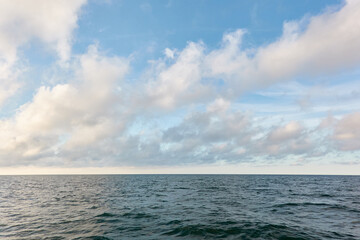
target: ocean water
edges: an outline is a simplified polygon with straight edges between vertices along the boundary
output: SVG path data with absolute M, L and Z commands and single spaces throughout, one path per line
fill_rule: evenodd
M 360 239 L 360 176 L 293 176 L 259 175 L 84 175 L 80 176 L 0 176 L 0 239 Z

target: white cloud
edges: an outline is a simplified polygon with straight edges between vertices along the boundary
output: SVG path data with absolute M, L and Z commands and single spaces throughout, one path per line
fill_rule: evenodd
M 203 56 L 204 48 L 201 43 L 194 43 L 190 42 L 186 48 L 178 54 L 173 63 L 169 65 L 162 61 L 156 62 L 155 70 L 156 71 L 148 76 L 150 80 L 147 84 L 145 93 L 149 98 L 145 100 L 152 104 L 166 109 L 170 109 L 185 102 L 189 102 L 201 98 L 205 90 L 200 83 L 201 77 L 201 65 Z M 172 56 L 173 52 L 169 53 L 170 49 L 167 54 Z
M 102 57 L 97 51 L 96 46 L 91 46 L 87 54 L 80 57 L 75 65 L 78 70 L 76 70 L 76 80 L 71 84 L 60 84 L 51 88 L 43 86 L 36 93 L 32 102 L 22 106 L 16 117 L 17 122 L 21 128 L 27 131 L 39 131 L 59 128 L 63 129 L 67 129 L 70 125 L 85 122 L 91 123 L 93 119 L 98 117 L 110 110 L 109 106 L 114 100 L 113 88 L 117 80 L 122 78 L 127 69 L 127 61 L 116 57 L 112 58 Z
M 164 53 L 167 58 L 174 59 L 176 51 L 177 50 L 171 50 L 173 49 L 166 48 L 164 51 Z
M 35 94 L 32 101 L 21 106 L 14 118 L 5 120 L 0 123 L 1 135 L 1 142 L 6 142 L 5 145 L 0 146 L 0 155 L 16 154 L 17 156 L 25 159 L 30 156 L 41 158 L 42 154 L 54 155 L 55 149 L 64 147 L 69 151 L 75 148 L 86 146 L 91 148 L 91 144 L 98 142 L 107 137 L 115 135 L 121 131 L 126 123 L 120 121 L 126 117 L 113 118 L 118 114 L 117 108 L 112 108 L 113 104 L 119 104 L 120 100 L 119 95 L 114 90 L 123 78 L 128 68 L 128 60 L 115 57 L 107 57 L 98 53 L 96 46 L 91 46 L 86 54 L 80 56 L 74 61 L 73 66 L 75 70 L 75 79 L 66 84 L 59 84 L 51 88 L 43 86 Z
M 266 136 L 255 143 L 256 147 L 252 150 L 254 154 L 260 153 L 270 155 L 281 156 L 285 156 L 291 154 L 310 154 L 317 146 L 311 140 L 311 135 L 305 131 L 303 127 L 299 122 L 293 121 L 281 126 L 276 127 L 269 132 Z
M 21 72 L 21 70 L 16 68 L 10 64 L 4 61 L 0 61 L 0 108 L 7 98 L 15 94 L 16 91 L 20 88 L 21 84 L 16 81 L 16 80 L 18 76 Z
M 299 135 L 300 134 L 302 129 L 301 128 L 300 124 L 297 122 L 291 122 L 282 127 L 279 127 L 275 129 L 270 133 L 268 137 L 269 141 L 274 142 L 281 142 L 286 141 L 295 137 Z
M 335 140 L 337 148 L 344 151 L 349 151 L 360 150 L 360 112 L 355 112 L 350 114 L 346 115 L 342 118 L 335 124 L 333 138 Z
M 85 4 L 86 0 L 77 0 L 69 1 L 53 0 L 55 1 L 39 0 L 30 1 L 22 0 L 14 0 L 12 1 L 0 1 L 0 105 L 9 97 L 14 94 L 19 87 L 19 83 L 16 82 L 16 78 L 19 72 L 19 66 L 16 66 L 18 59 L 18 49 L 22 46 L 34 40 L 37 40 L 46 44 L 47 47 L 55 51 L 61 61 L 65 61 L 69 59 L 71 51 L 72 33 L 77 24 L 79 11 L 82 5 Z
M 210 112 L 223 112 L 228 110 L 231 104 L 230 101 L 228 101 L 222 98 L 217 98 L 215 101 L 207 106 L 207 111 Z
M 266 87 L 274 83 L 291 80 L 300 76 L 329 75 L 335 72 L 348 69 L 353 67 L 360 66 L 360 36 L 360 18 L 360 3 L 356 1 L 349 1 L 341 8 L 336 10 L 330 9 L 317 16 L 307 17 L 299 21 L 288 22 L 284 24 L 283 34 L 278 40 L 266 45 L 250 49 L 242 49 L 242 41 L 246 30 L 239 29 L 233 32 L 224 34 L 221 47 L 208 52 L 203 42 L 197 43 L 190 42 L 185 49 L 175 52 L 167 48 L 163 51 L 167 59 L 156 62 L 155 72 L 149 77 L 150 81 L 147 94 L 150 98 L 150 102 L 161 107 L 169 109 L 185 103 L 187 98 L 194 102 L 203 100 L 205 96 L 197 97 L 194 95 L 209 94 L 209 89 L 216 87 L 223 97 L 237 97 L 246 91 L 253 89 Z M 303 98 L 297 101 L 304 107 L 310 106 L 309 99 Z M 218 79 L 225 81 L 221 88 L 215 83 Z M 167 65 L 169 59 L 174 59 L 173 64 Z
M 17 58 L 16 53 L 18 47 L 33 39 L 38 40 L 50 45 L 58 54 L 61 60 L 65 60 L 69 58 L 72 38 L 71 34 L 77 23 L 79 9 L 87 0 L 82 0 L 65 1 L 57 0 L 52 1 L 40 0 L 29 1 L 19 0 L 14 0 L 12 1 L 1 1 L 0 6 L 0 30 L 1 34 L 0 41 L 0 49 L 1 57 L 7 59 L 7 61 L 12 62 Z
M 222 48 L 213 51 L 208 54 L 205 59 L 206 76 L 220 77 L 224 79 L 232 86 L 236 86 L 238 90 L 243 91 L 250 88 L 266 86 L 279 81 L 290 80 L 295 77 L 301 75 L 326 74 L 360 65 L 360 31 L 357 30 L 360 28 L 360 1 L 348 1 L 340 10 L 336 11 L 328 10 L 320 15 L 307 18 L 297 22 L 288 22 L 284 24 L 283 35 L 276 41 L 267 45 L 254 49 L 241 49 L 241 43 L 244 32 L 243 30 L 238 30 L 224 35 Z
M 35 93 L 32 100 L 20 107 L 14 117 L 0 120 L 0 152 L 1 165 L 34 164 L 72 164 L 155 165 L 172 165 L 194 163 L 231 162 L 252 161 L 257 158 L 268 159 L 281 159 L 291 156 L 306 157 L 316 152 L 323 155 L 330 150 L 328 142 L 334 141 L 339 151 L 360 150 L 360 144 L 358 124 L 360 118 L 358 113 L 351 114 L 338 121 L 330 119 L 317 128 L 306 126 L 302 120 L 284 119 L 287 112 L 295 113 L 293 105 L 275 106 L 271 104 L 263 104 L 262 110 L 272 116 L 252 117 L 260 111 L 260 104 L 248 104 L 252 114 L 238 109 L 226 93 L 237 96 L 250 88 L 259 88 L 307 74 L 326 74 L 354 66 L 360 62 L 359 4 L 355 1 L 350 1 L 338 11 L 328 11 L 318 16 L 284 24 L 284 33 L 277 41 L 255 49 L 241 49 L 241 42 L 246 31 L 238 30 L 225 34 L 220 48 L 209 51 L 202 42 L 196 43 L 191 42 L 181 51 L 165 48 L 164 57 L 152 62 L 152 68 L 144 74 L 145 81 L 128 82 L 124 83 L 123 79 L 129 67 L 129 60 L 118 57 L 109 57 L 99 53 L 96 46 L 90 46 L 86 54 L 69 58 L 71 54 L 71 34 L 76 25 L 79 10 L 84 1 L 71 2 L 61 1 L 45 1 L 23 8 L 16 8 L 22 4 L 13 1 L 0 10 L 0 31 L 4 33 L 0 37 L 0 78 L 3 83 L 0 88 L 0 103 L 17 90 L 15 64 L 19 47 L 33 40 L 38 40 L 56 52 L 62 61 L 68 60 L 73 76 L 67 82 L 53 86 L 41 86 Z M 164 112 L 157 109 L 172 110 L 185 110 L 186 117 L 170 127 L 154 127 L 138 126 L 140 133 L 131 132 L 132 120 L 141 118 L 151 121 L 150 117 L 159 118 Z M 306 97 L 303 92 L 309 88 L 294 83 L 277 90 L 257 93 L 264 97 L 280 97 L 284 92 L 297 97 Z M 311 92 L 311 99 L 328 99 L 321 87 Z M 331 139 L 316 132 L 326 126 L 335 129 Z M 357 92 L 347 90 L 353 84 L 344 86 L 339 97 L 357 96 Z M 333 93 L 339 93 L 338 89 L 326 88 Z M 19 27 L 14 29 L 8 27 L 16 23 Z M 24 6 L 31 4 L 23 1 Z

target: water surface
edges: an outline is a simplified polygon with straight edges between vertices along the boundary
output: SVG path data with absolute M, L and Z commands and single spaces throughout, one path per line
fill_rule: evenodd
M 216 239 L 360 239 L 360 176 L 286 176 L 264 175 L 86 175 L 78 176 L 0 176 L 0 239 Z

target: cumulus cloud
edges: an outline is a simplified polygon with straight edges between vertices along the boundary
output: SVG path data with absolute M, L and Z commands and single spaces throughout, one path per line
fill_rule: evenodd
M 114 90 L 123 78 L 128 68 L 128 60 L 116 57 L 107 57 L 100 54 L 97 50 L 96 46 L 90 46 L 87 53 L 78 57 L 73 63 L 74 71 L 74 79 L 65 84 L 59 84 L 51 88 L 43 86 L 39 88 L 34 96 L 32 101 L 21 106 L 13 119 L 7 119 L 0 122 L 0 129 L 2 130 L 1 141 L 7 144 L 0 146 L 0 154 L 5 155 L 10 152 L 15 153 L 17 156 L 25 159 L 30 156 L 39 157 L 43 154 L 48 154 L 53 155 L 59 147 L 68 150 L 85 146 L 89 147 L 93 144 L 107 137 L 118 133 L 124 128 L 125 123 L 120 120 L 126 117 L 113 118 L 114 115 L 119 114 L 116 108 L 112 108 L 112 104 L 117 101 L 121 102 L 117 94 Z
M 292 154 L 309 154 L 316 146 L 310 139 L 310 134 L 308 134 L 300 123 L 295 121 L 292 121 L 282 126 L 278 126 L 273 129 L 263 138 L 255 144 L 254 154 L 259 153 L 277 156 Z
M 79 10 L 86 1 L 40 1 L 23 8 L 15 7 L 30 4 L 26 2 L 1 3 L 5 6 L 0 10 L 0 61 L 0 102 L 17 90 L 15 64 L 19 47 L 33 40 L 38 40 L 56 52 L 61 61 L 68 61 L 73 76 L 64 83 L 53 86 L 41 86 L 30 101 L 19 108 L 14 116 L 0 120 L 0 155 L 0 165 L 39 164 L 140 165 L 165 165 L 218 162 L 237 162 L 250 160 L 260 157 L 264 159 L 283 158 L 290 155 L 307 156 L 322 147 L 329 147 L 321 141 L 334 141 L 340 151 L 360 150 L 358 122 L 360 118 L 358 113 L 351 114 L 339 120 L 324 121 L 317 129 L 328 127 L 334 130 L 331 140 L 318 134 L 299 120 L 276 122 L 269 127 L 270 117 L 256 118 L 254 114 L 237 109 L 229 96 L 237 96 L 251 88 L 261 88 L 280 81 L 290 80 L 297 76 L 309 74 L 326 74 L 358 65 L 360 61 L 359 1 L 348 1 L 341 9 L 324 11 L 321 15 L 305 18 L 301 21 L 284 23 L 283 35 L 272 43 L 253 49 L 242 49 L 242 41 L 245 30 L 238 30 L 224 34 L 221 46 L 214 50 L 209 50 L 204 43 L 189 42 L 183 50 L 164 49 L 164 58 L 151 61 L 150 69 L 143 75 L 144 81 L 129 82 L 123 81 L 130 65 L 128 59 L 107 56 L 97 50 L 97 46 L 90 46 L 87 53 L 71 58 L 71 33 L 76 26 Z M 150 121 L 187 106 L 194 106 L 191 111 L 186 107 L 183 119 L 177 124 L 149 128 L 144 125 L 134 127 L 136 120 L 143 118 Z M 14 30 L 10 27 L 16 23 L 18 27 Z M 329 148 L 319 152 L 325 155 Z M 142 131 L 131 131 L 136 127 Z M 296 91 L 301 91 L 296 84 Z
M 71 51 L 72 33 L 77 24 L 78 16 L 81 6 L 85 4 L 86 0 L 63 1 L 59 0 L 52 1 L 40 0 L 31 1 L 17 0 L 12 1 L 0 1 L 0 106 L 4 100 L 14 94 L 20 85 L 16 81 L 17 74 L 19 73 L 19 66 L 16 66 L 18 58 L 18 48 L 32 41 L 36 40 L 46 44 L 47 47 L 55 51 L 61 61 L 65 61 L 69 59 Z
M 15 92 L 19 89 L 21 85 L 20 83 L 16 81 L 18 76 L 22 71 L 11 64 L 7 62 L 3 61 L 0 60 L 0 108 L 7 98 L 15 94 Z
M 220 98 L 211 103 L 204 112 L 196 112 L 191 114 L 186 118 L 177 126 L 171 127 L 163 132 L 162 142 L 164 153 L 172 153 L 176 156 L 187 155 L 187 157 L 182 157 L 182 159 L 191 161 L 191 159 L 198 161 L 212 162 L 221 160 L 230 161 L 235 161 L 239 159 L 249 145 L 248 145 L 256 131 L 250 122 L 251 118 L 249 114 L 237 111 L 235 112 L 230 111 L 229 107 L 230 103 Z
M 269 128 L 262 123 L 269 120 L 265 118 L 257 119 L 249 113 L 231 109 L 231 103 L 221 98 L 218 98 L 207 106 L 206 110 L 189 114 L 180 124 L 161 131 L 161 138 L 157 140 L 161 150 L 156 152 L 159 159 L 168 159 L 167 164 L 184 164 L 188 161 L 200 163 L 219 162 L 236 162 L 251 161 L 259 156 L 263 159 L 276 157 L 279 160 L 289 155 L 306 156 L 311 156 L 313 152 L 320 146 L 312 140 L 315 138 L 314 133 L 307 129 L 299 122 L 294 121 L 281 125 L 278 124 Z
M 277 142 L 281 142 L 286 141 L 293 138 L 298 136 L 301 132 L 302 129 L 301 128 L 300 124 L 297 122 L 291 122 L 282 127 L 279 127 L 275 129 L 270 133 L 268 137 L 269 141 L 277 143 Z
M 70 52 L 72 38 L 71 34 L 77 23 L 79 9 L 87 0 L 62 1 L 58 0 L 53 1 L 39 0 L 31 1 L 15 0 L 13 1 L 1 1 L 0 8 L 0 30 L 1 34 L 0 41 L 0 49 L 1 57 L 6 59 L 11 62 L 15 60 L 18 47 L 33 39 L 39 40 L 51 46 L 58 54 L 60 58 L 64 60 L 68 59 Z
M 299 21 L 284 22 L 282 37 L 271 43 L 256 48 L 246 49 L 242 48 L 243 34 L 252 34 L 243 29 L 224 34 L 221 45 L 218 49 L 208 51 L 205 44 L 191 42 L 182 50 L 174 51 L 166 48 L 164 52 L 167 59 L 155 62 L 154 73 L 148 77 L 150 81 L 147 88 L 148 101 L 167 110 L 184 103 L 188 99 L 194 102 L 204 100 L 203 93 L 209 94 L 210 87 L 216 87 L 224 97 L 237 97 L 249 89 L 263 88 L 275 83 L 293 79 L 299 76 L 329 74 L 354 67 L 360 65 L 360 30 L 360 21 L 358 17 L 360 13 L 360 3 L 356 1 L 348 1 L 340 8 L 330 8 L 318 16 L 306 17 Z M 224 81 L 224 86 L 218 84 L 216 80 Z M 174 61 L 168 64 L 169 59 Z
M 306 17 L 300 21 L 285 22 L 283 30 L 283 35 L 276 41 L 258 48 L 252 49 L 242 49 L 242 39 L 246 31 L 241 29 L 225 34 L 223 38 L 222 47 L 208 53 L 204 58 L 204 76 L 221 78 L 228 82 L 231 86 L 237 86 L 237 91 L 241 92 L 250 88 L 266 86 L 279 81 L 290 80 L 297 76 L 320 74 L 329 74 L 335 71 L 349 68 L 360 65 L 360 44 L 358 40 L 360 37 L 360 20 L 358 17 L 360 13 L 360 3 L 357 1 L 347 1 L 345 5 L 339 10 L 334 11 L 333 9 L 328 10 L 318 16 Z
M 297 75 L 324 73 L 330 73 L 336 70 L 352 67 L 359 64 L 360 58 L 360 54 L 353 54 L 360 50 L 360 45 L 357 40 L 360 36 L 359 30 L 360 22 L 358 16 L 360 12 L 360 5 L 358 1 L 347 1 L 344 7 L 337 11 L 330 10 L 320 15 L 311 17 L 298 22 L 288 22 L 284 24 L 283 36 L 277 41 L 269 45 L 259 49 L 254 60 L 257 66 L 256 70 L 262 75 L 274 80 L 281 79 L 285 79 Z
M 355 112 L 345 116 L 337 122 L 335 124 L 334 129 L 333 138 L 335 141 L 337 148 L 344 151 L 349 151 L 360 150 L 360 112 Z
M 147 96 L 146 101 L 152 105 L 167 109 L 171 109 L 182 104 L 192 102 L 201 99 L 201 97 L 208 93 L 208 90 L 200 82 L 202 78 L 201 71 L 201 65 L 203 61 L 204 51 L 203 43 L 196 43 L 190 42 L 184 50 L 183 50 L 174 58 L 175 53 L 169 49 L 165 50 L 165 53 L 168 58 L 174 59 L 172 63 L 168 65 L 162 60 L 155 63 L 154 70 L 153 72 L 149 73 L 148 77 L 149 81 L 146 85 L 145 95 Z

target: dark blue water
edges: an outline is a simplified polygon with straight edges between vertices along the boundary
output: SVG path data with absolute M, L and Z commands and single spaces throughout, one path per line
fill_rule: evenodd
M 177 239 L 303 239 L 360 239 L 360 176 L 277 176 L 233 175 L 117 175 L 89 176 L 0 176 L 0 239 Z

